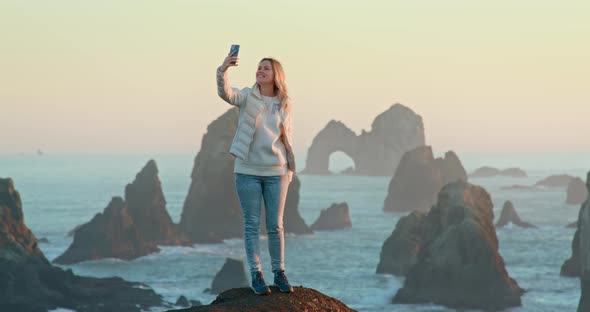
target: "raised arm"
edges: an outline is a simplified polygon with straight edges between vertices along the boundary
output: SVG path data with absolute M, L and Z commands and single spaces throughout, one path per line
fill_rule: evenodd
M 237 66 L 238 57 L 233 57 L 233 54 L 228 54 L 224 61 L 217 69 L 217 75 L 216 73 L 218 95 L 225 101 L 230 104 L 236 106 L 242 106 L 246 99 L 248 92 L 249 88 L 240 89 L 231 87 L 229 80 L 228 68 L 232 66 Z

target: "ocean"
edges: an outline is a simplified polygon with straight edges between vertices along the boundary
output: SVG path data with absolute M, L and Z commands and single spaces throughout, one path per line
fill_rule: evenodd
M 375 273 L 383 243 L 393 230 L 402 213 L 384 213 L 382 209 L 391 177 L 331 176 L 300 175 L 301 184 L 299 212 L 309 226 L 316 220 L 321 210 L 327 208 L 334 202 L 348 202 L 352 229 L 298 236 L 286 235 L 286 273 L 293 285 L 309 287 L 336 298 L 358 311 L 455 311 L 437 305 L 392 305 L 389 301 L 403 284 L 403 278 Z M 40 248 L 50 261 L 65 251 L 73 239 L 66 234 L 78 225 L 88 222 L 96 213 L 102 212 L 113 196 L 124 196 L 124 188 L 149 159 L 156 160 L 168 211 L 174 222 L 179 222 L 183 204 L 189 188 L 194 155 L 0 155 L 0 178 L 11 177 L 21 195 L 26 224 L 38 238 L 48 238 L 49 244 L 40 243 Z M 590 158 L 563 154 L 549 162 L 535 157 L 485 159 L 483 155 L 471 154 L 461 158 L 468 173 L 482 165 L 495 165 L 502 169 L 509 166 L 522 168 L 528 172 L 528 178 L 499 177 L 470 179 L 470 183 L 482 186 L 492 195 L 496 219 L 505 200 L 511 200 L 523 220 L 538 225 L 537 229 L 526 229 L 510 226 L 497 230 L 501 253 L 509 273 L 526 292 L 522 297 L 522 306 L 505 310 L 512 312 L 576 311 L 580 294 L 579 279 L 559 276 L 561 264 L 570 257 L 574 230 L 565 226 L 577 219 L 579 205 L 566 205 L 566 189 L 548 189 L 540 191 L 501 190 L 501 187 L 516 184 L 531 185 L 548 175 L 566 173 L 585 178 L 590 166 Z M 91 261 L 61 267 L 72 269 L 76 274 L 99 277 L 119 276 L 128 280 L 146 283 L 167 300 L 173 302 L 181 295 L 209 304 L 216 296 L 204 292 L 228 257 L 244 259 L 243 240 L 231 239 L 221 244 L 197 245 L 190 247 L 162 247 L 162 251 L 129 262 L 113 259 Z M 331 169 L 337 171 L 350 165 L 350 160 L 337 154 L 331 161 Z M 264 274 L 272 278 L 265 238 L 261 245 Z M 234 191 L 234 185 L 227 185 L 227 192 Z M 305 163 L 299 159 L 300 169 Z

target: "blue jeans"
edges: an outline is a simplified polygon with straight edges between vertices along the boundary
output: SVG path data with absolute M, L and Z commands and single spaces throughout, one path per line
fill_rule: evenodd
M 264 199 L 266 218 L 266 225 L 268 237 L 268 243 L 272 269 L 273 272 L 284 270 L 284 241 L 283 216 L 285 204 L 289 183 L 287 174 L 279 176 L 260 176 L 235 173 L 236 190 L 243 214 L 244 228 L 244 241 L 246 254 L 251 273 L 255 273 L 261 271 L 259 239 L 262 198 Z

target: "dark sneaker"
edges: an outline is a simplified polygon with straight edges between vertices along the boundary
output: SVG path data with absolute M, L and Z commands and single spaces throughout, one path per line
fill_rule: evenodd
M 252 288 L 255 294 L 259 295 L 263 295 L 270 294 L 271 292 L 270 288 L 266 285 L 262 272 L 259 271 L 253 274 L 252 275 Z
M 274 284 L 278 287 L 281 292 L 286 293 L 291 293 L 294 291 L 292 286 L 289 283 L 286 276 L 285 275 L 284 270 L 281 270 L 274 273 Z

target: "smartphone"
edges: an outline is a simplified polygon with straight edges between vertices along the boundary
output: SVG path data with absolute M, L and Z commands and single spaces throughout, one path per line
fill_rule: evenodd
M 230 54 L 232 54 L 235 50 L 235 55 L 234 53 L 233 57 L 238 57 L 238 56 L 240 45 L 236 44 L 232 44 L 231 48 L 230 49 Z M 235 62 L 231 62 L 231 64 L 235 64 Z

